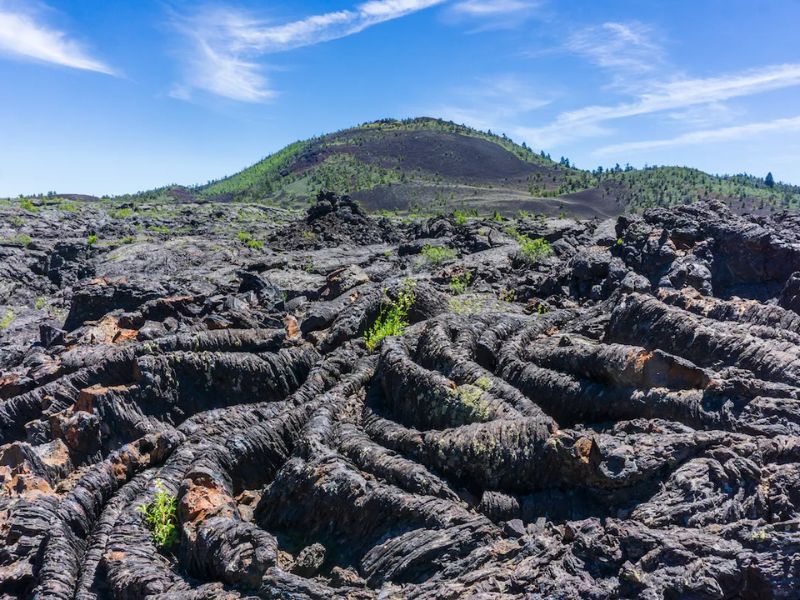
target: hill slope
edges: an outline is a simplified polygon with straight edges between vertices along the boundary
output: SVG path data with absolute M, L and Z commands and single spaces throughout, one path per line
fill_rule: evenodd
M 748 176 L 718 177 L 684 167 L 660 167 L 641 170 L 617 168 L 607 171 L 586 171 L 570 167 L 568 161 L 555 162 L 543 153 L 538 153 L 505 137 L 432 118 L 421 118 L 403 121 L 389 120 L 379 121 L 292 144 L 235 175 L 194 188 L 172 187 L 142 194 L 147 197 L 168 195 L 175 199 L 244 200 L 294 206 L 310 202 L 321 188 L 350 194 L 370 210 L 433 211 L 463 208 L 510 213 L 522 210 L 553 215 L 562 212 L 577 216 L 613 216 L 629 210 L 639 210 L 653 206 L 676 206 L 700 198 L 719 198 L 738 212 L 765 212 L 785 208 L 800 208 L 800 187 L 777 184 L 769 189 L 762 180 Z

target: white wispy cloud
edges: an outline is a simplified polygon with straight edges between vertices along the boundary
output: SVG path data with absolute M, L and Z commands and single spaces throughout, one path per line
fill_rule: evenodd
M 472 33 L 490 30 L 513 28 L 519 27 L 531 16 L 535 14 L 543 2 L 539 0 L 459 0 L 450 4 L 444 12 L 445 20 L 452 24 L 469 23 L 472 27 Z
M 724 102 L 712 102 L 704 104 L 697 105 L 670 111 L 666 115 L 672 123 L 694 129 L 717 127 L 740 120 L 745 117 L 746 113 L 743 109 Z
M 0 53 L 13 58 L 34 60 L 77 69 L 93 71 L 111 75 L 115 74 L 113 69 L 101 61 L 92 57 L 84 47 L 76 41 L 69 38 L 66 33 L 57 30 L 38 22 L 32 14 L 13 10 L 4 4 L 0 4 Z
M 482 17 L 502 15 L 507 15 L 517 13 L 526 12 L 536 7 L 540 3 L 531 1 L 519 0 L 463 0 L 452 5 L 451 11 L 455 14 L 461 14 L 473 17 Z
M 648 26 L 638 22 L 623 23 L 615 22 L 607 22 L 600 25 L 586 28 L 573 33 L 568 37 L 565 47 L 569 51 L 582 56 L 599 67 L 625 73 L 643 73 L 653 71 L 663 62 L 663 50 L 660 44 L 655 41 L 655 32 Z
M 206 11 L 188 18 L 176 18 L 176 25 L 192 42 L 191 52 L 186 56 L 186 76 L 184 82 L 175 87 L 171 95 L 181 98 L 189 97 L 192 89 L 198 89 L 239 101 L 260 102 L 275 95 L 257 60 L 265 55 L 333 40 L 355 34 L 375 25 L 405 16 L 442 3 L 447 0 L 370 0 L 350 9 L 321 14 L 279 25 L 270 25 L 245 13 L 228 8 Z
M 474 85 L 462 87 L 452 90 L 447 95 L 455 101 L 424 109 L 422 113 L 435 115 L 459 123 L 463 123 L 479 129 L 498 129 L 512 134 L 514 128 L 513 124 L 526 117 L 530 113 L 549 104 L 552 100 L 543 92 L 523 83 L 518 77 L 511 75 L 503 75 L 495 77 L 478 79 Z
M 769 66 L 734 74 L 708 78 L 684 79 L 650 85 L 649 89 L 630 102 L 607 106 L 594 105 L 562 113 L 549 125 L 538 128 L 526 128 L 526 137 L 545 147 L 562 144 L 567 141 L 602 134 L 608 130 L 600 125 L 609 121 L 727 100 L 734 98 L 800 85 L 800 63 Z
M 786 133 L 800 131 L 800 116 L 776 119 L 771 121 L 761 122 L 715 129 L 695 131 L 667 139 L 648 140 L 609 145 L 597 149 L 594 154 L 599 156 L 614 155 L 629 155 L 633 152 L 669 147 L 696 145 L 724 142 L 743 139 L 768 133 Z

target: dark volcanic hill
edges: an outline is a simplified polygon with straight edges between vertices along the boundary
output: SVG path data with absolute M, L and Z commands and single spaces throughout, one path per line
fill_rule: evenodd
M 768 213 L 774 210 L 800 208 L 800 188 L 779 184 L 768 188 L 763 180 L 747 176 L 717 177 L 684 167 L 663 167 L 640 170 L 617 168 L 607 171 L 587 171 L 571 168 L 566 160 L 556 162 L 506 138 L 441 120 L 422 118 L 403 121 L 383 120 L 293 144 L 233 176 L 197 188 L 173 187 L 135 196 L 140 199 L 209 200 L 219 201 L 240 200 L 273 203 L 286 207 L 304 206 L 322 189 L 349 194 L 370 212 L 379 210 L 427 213 L 474 209 L 486 215 L 496 211 L 509 215 L 522 211 L 551 215 L 607 217 L 655 206 L 675 206 L 701 199 L 719 199 L 738 212 Z
M 736 216 L 721 202 L 711 201 L 600 220 L 447 216 L 404 218 L 370 216 L 349 199 L 323 193 L 302 215 L 256 202 L 115 203 L 21 200 L 0 205 L 0 599 L 159 600 L 608 599 L 795 599 L 800 579 L 800 218 L 794 213 Z M 516 165 L 494 148 L 468 140 L 512 169 L 541 169 L 538 161 Z M 391 142 L 401 149 L 417 144 L 404 133 Z

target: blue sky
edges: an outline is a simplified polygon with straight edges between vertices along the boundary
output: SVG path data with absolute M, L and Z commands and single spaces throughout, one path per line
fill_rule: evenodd
M 292 141 L 382 117 L 436 116 L 499 132 L 587 168 L 618 163 L 690 165 L 715 173 L 750 172 L 800 184 L 800 0 L 608 0 L 603 2 L 540 0 L 409 0 L 184 2 L 177 0 L 0 0 L 0 196 L 49 191 L 106 194 L 130 192 L 172 183 L 193 184 L 231 174 Z

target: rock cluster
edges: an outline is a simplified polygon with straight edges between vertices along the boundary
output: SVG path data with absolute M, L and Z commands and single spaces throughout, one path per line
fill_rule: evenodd
M 643 598 L 797 598 L 800 561 L 800 220 L 788 214 L 764 219 L 735 216 L 719 203 L 698 204 L 605 221 L 455 219 L 441 216 L 421 223 L 378 222 L 345 199 L 324 195 L 302 221 L 275 212 L 261 229 L 271 242 L 262 251 L 241 245 L 232 231 L 215 228 L 120 246 L 86 248 L 78 239 L 41 232 L 33 245 L 0 245 L 2 300 L 18 317 L 0 332 L 0 598 L 168 599 L 303 598 Z M 168 549 L 157 548 L 140 508 L 162 487 L 175 497 L 178 541 Z M 403 336 L 387 337 L 370 353 L 362 338 L 391 300 L 410 288 L 414 297 Z M 532 259 L 519 248 L 524 237 L 546 239 L 552 252 Z M 444 261 L 426 259 L 426 245 L 452 249 Z M 49 293 L 45 308 L 31 308 L 32 295 Z M 192 217 L 180 212 L 171 217 L 176 231 Z M 87 211 L 103 232 L 102 206 Z M 299 243 L 309 229 L 318 233 L 315 244 Z
M 307 211 L 307 216 L 303 221 L 291 223 L 275 234 L 270 241 L 273 248 L 284 250 L 318 249 L 349 244 L 365 245 L 400 241 L 399 233 L 389 220 L 385 218 L 376 221 L 368 216 L 359 205 L 348 196 L 339 196 L 329 191 L 322 191 L 318 195 L 315 203 Z

